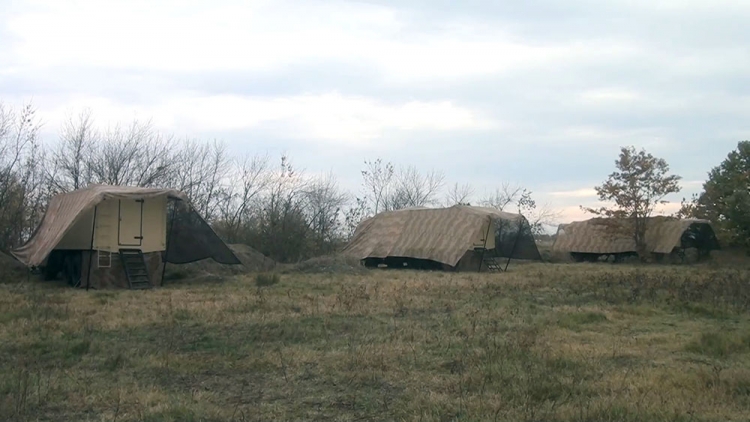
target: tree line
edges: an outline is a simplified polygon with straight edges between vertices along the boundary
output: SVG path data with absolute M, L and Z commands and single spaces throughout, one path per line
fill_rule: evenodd
M 679 216 L 706 219 L 714 223 L 721 241 L 728 246 L 743 248 L 750 253 L 750 141 L 745 140 L 738 143 L 736 149 L 732 150 L 720 164 L 709 171 L 707 180 L 703 183 L 702 191 L 688 199 L 683 199 Z
M 364 160 L 361 175 L 361 189 L 357 192 L 345 192 L 334 174 L 314 175 L 297 168 L 288 155 L 273 158 L 263 154 L 235 155 L 224 142 L 213 140 L 179 139 L 159 131 L 148 121 L 138 120 L 101 129 L 89 109 L 68 117 L 59 129 L 57 139 L 45 145 L 40 138 L 41 123 L 33 106 L 12 107 L 0 104 L 0 252 L 24 244 L 38 225 L 52 196 L 96 184 L 173 188 L 185 192 L 197 210 L 227 243 L 245 243 L 279 262 L 292 262 L 334 252 L 344 245 L 362 220 L 381 212 L 413 207 L 449 206 L 458 204 L 481 205 L 511 212 L 523 213 L 537 232 L 542 232 L 544 224 L 554 224 L 557 215 L 548 204 L 537 205 L 528 189 L 508 183 L 502 183 L 491 193 L 478 198 L 470 185 L 446 185 L 444 172 L 438 170 L 420 171 L 414 166 L 398 167 L 382 159 Z

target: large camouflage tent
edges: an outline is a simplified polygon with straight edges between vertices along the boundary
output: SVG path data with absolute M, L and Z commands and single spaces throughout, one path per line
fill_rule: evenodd
M 143 256 L 150 285 L 162 284 L 161 275 L 165 262 L 180 264 L 210 258 L 223 264 L 239 264 L 237 257 L 198 214 L 184 193 L 170 189 L 101 185 L 92 185 L 85 188 L 54 196 L 50 201 L 43 219 L 26 244 L 10 252 L 15 258 L 28 267 L 44 267 L 50 277 L 56 275 L 58 267 L 62 266 L 70 284 L 96 288 L 128 286 L 128 277 L 121 258 L 128 252 Z
M 582 254 L 619 254 L 636 253 L 636 246 L 632 231 L 632 221 L 623 219 L 593 218 L 592 219 L 559 225 L 552 251 Z M 647 253 L 664 254 L 670 254 L 676 249 L 694 248 L 705 251 L 719 249 L 719 244 L 709 221 L 697 219 L 680 219 L 669 217 L 655 216 L 647 220 L 645 240 Z
M 350 243 L 345 248 L 343 253 L 361 260 L 421 260 L 441 264 L 443 269 L 478 270 L 484 258 L 501 257 L 528 260 L 541 260 L 529 223 L 522 215 L 503 212 L 490 208 L 457 205 L 446 208 L 412 208 L 380 213 L 359 224 Z

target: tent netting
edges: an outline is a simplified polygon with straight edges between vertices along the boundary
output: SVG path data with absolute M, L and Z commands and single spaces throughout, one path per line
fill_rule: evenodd
M 168 212 L 171 217 L 167 231 L 167 249 L 163 255 L 163 260 L 170 263 L 183 264 L 210 258 L 221 264 L 242 264 L 230 249 L 218 236 L 209 225 L 197 212 L 194 208 L 189 206 L 185 201 L 171 201 Z
M 495 233 L 495 248 L 490 253 L 497 257 L 531 260 L 541 260 L 541 256 L 536 244 L 531 226 L 525 218 L 521 218 L 516 221 L 499 218 L 492 218 L 496 228 Z

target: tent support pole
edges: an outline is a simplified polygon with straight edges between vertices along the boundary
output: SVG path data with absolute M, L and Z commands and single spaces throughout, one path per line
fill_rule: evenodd
M 176 209 L 177 205 L 177 200 L 172 201 L 173 208 L 170 219 L 169 231 L 167 235 L 166 244 L 166 249 L 164 255 L 162 270 L 161 279 L 161 285 L 164 285 L 165 281 L 164 278 L 167 264 L 167 260 L 169 251 L 170 242 L 172 235 L 173 226 L 174 222 Z
M 87 270 L 87 274 L 86 291 L 89 291 L 91 268 L 93 259 L 94 243 L 96 223 L 98 206 L 95 206 L 93 219 L 92 226 L 92 231 L 90 245 L 90 250 L 89 261 Z
M 492 220 L 491 217 L 488 217 L 488 226 L 487 230 L 485 234 L 484 242 L 480 259 L 479 267 L 478 268 L 478 272 L 481 273 L 481 267 L 483 263 L 484 255 L 486 251 L 486 246 L 490 229 L 492 224 Z
M 515 252 L 519 237 L 520 237 L 521 233 L 522 226 L 523 220 L 522 218 L 519 218 L 519 225 L 516 238 L 511 252 L 506 263 L 505 269 L 502 271 L 506 272 L 510 262 Z

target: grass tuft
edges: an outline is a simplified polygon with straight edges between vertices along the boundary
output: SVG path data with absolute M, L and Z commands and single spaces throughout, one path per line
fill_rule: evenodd
M 68 353 L 69 357 L 73 358 L 77 358 L 82 356 L 88 354 L 91 349 L 91 341 L 87 339 L 74 343 L 69 349 Z
M 576 312 L 563 314 L 558 321 L 558 326 L 572 330 L 578 330 L 582 328 L 582 326 L 601 323 L 608 322 L 608 319 L 604 313 L 588 311 L 586 312 Z
M 711 357 L 721 359 L 727 358 L 732 355 L 746 353 L 750 352 L 750 333 L 743 335 L 735 332 L 713 331 L 702 333 L 699 338 L 689 343 L 686 347 L 686 351 Z

